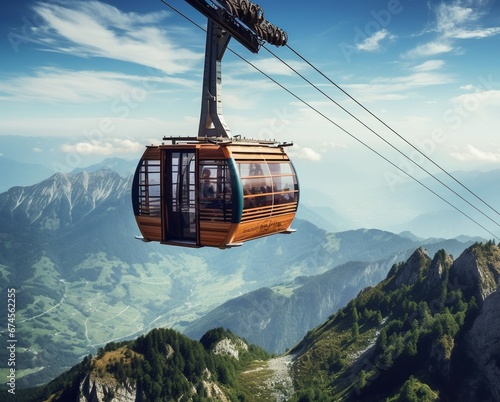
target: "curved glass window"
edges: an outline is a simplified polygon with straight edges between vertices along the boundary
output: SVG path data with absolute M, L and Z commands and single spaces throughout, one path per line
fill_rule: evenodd
M 274 161 L 257 160 L 253 161 L 239 161 L 237 165 L 243 189 L 243 197 L 244 201 L 243 210 L 243 219 L 250 219 L 260 217 L 265 213 L 269 215 L 276 215 L 289 213 L 291 208 L 296 208 L 298 197 L 298 187 L 297 178 L 291 162 L 287 161 Z M 288 203 L 290 208 L 286 208 Z
M 201 220 L 219 220 L 226 221 L 231 220 L 232 206 L 232 191 L 230 171 L 226 160 L 199 160 L 199 183 L 198 202 Z
M 161 205 L 160 182 L 160 160 L 143 160 L 136 174 L 137 176 L 137 195 L 136 204 L 137 208 L 136 215 L 156 216 L 161 216 Z

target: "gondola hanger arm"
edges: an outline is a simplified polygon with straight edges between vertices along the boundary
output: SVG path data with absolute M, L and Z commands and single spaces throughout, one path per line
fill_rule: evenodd
M 221 62 L 230 40 L 233 37 L 253 53 L 257 53 L 264 41 L 280 47 L 286 45 L 288 38 L 286 32 L 265 20 L 263 8 L 247 0 L 221 0 L 208 2 L 204 0 L 185 0 L 191 5 L 207 17 L 207 36 L 206 45 L 200 121 L 198 133 L 198 137 L 230 137 L 230 130 L 222 114 L 222 83 Z

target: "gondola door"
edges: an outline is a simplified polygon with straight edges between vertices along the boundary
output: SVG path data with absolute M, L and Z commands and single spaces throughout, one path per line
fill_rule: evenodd
M 167 150 L 165 152 L 164 188 L 165 196 L 166 215 L 164 233 L 166 242 L 197 244 L 196 195 L 196 152 L 193 150 Z

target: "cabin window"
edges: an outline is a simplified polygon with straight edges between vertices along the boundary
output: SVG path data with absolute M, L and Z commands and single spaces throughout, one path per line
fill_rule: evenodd
M 160 160 L 143 160 L 139 172 L 138 196 L 139 200 L 138 206 L 139 208 L 139 215 L 154 216 L 160 216 L 161 214 L 160 176 Z
M 254 162 L 239 162 L 238 166 L 243 189 L 244 201 L 244 210 L 248 210 L 265 207 L 270 210 L 270 213 L 279 213 L 278 210 L 273 211 L 273 207 L 279 204 L 296 203 L 298 195 L 298 187 L 296 175 L 290 162 L 274 161 L 256 161 Z
M 232 192 L 230 171 L 226 160 L 199 160 L 199 194 L 198 198 L 199 202 L 200 220 L 211 220 L 230 221 L 232 209 L 231 198 Z
M 272 177 L 273 182 L 274 204 L 280 204 L 293 202 L 297 202 L 298 188 L 297 177 L 290 162 L 269 162 L 269 167 Z

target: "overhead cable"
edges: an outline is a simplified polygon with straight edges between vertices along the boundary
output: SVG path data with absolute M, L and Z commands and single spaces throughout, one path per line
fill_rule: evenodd
M 228 48 L 229 51 L 252 67 L 291 95 L 335 126 L 367 148 L 383 159 L 397 169 L 409 177 L 446 203 L 498 240 L 500 240 L 497 236 L 476 220 L 440 195 L 414 176 L 393 162 L 369 145 L 341 126 L 329 117 L 290 90 L 243 57 L 230 48 Z
M 481 214 L 499 227 L 500 227 L 500 224 L 485 213 L 457 192 L 431 172 L 415 161 L 373 129 L 335 100 L 288 63 L 266 47 L 264 45 L 263 48 L 276 58 L 297 75 L 341 109 L 363 126 L 396 151 L 415 165 L 438 182 L 462 200 Z M 426 158 L 432 162 L 442 170 L 447 173 L 447 172 L 436 163 L 426 156 Z M 418 150 L 418 149 L 401 136 L 401 138 L 414 148 Z M 359 105 L 362 105 L 352 97 L 353 96 L 347 95 Z M 468 189 L 471 193 L 475 195 L 474 193 L 462 184 L 462 186 Z M 383 123 L 386 127 L 390 127 L 387 124 Z M 301 55 L 301 60 L 305 60 Z M 346 91 L 341 90 L 346 94 Z M 373 117 L 374 115 L 370 112 Z M 377 120 L 382 121 L 377 118 Z M 477 195 L 476 197 L 480 199 Z M 336 85 L 337 88 L 340 88 Z
M 369 145 L 360 139 L 319 110 L 306 101 L 252 63 L 229 47 L 227 49 L 236 56 L 284 90 L 292 96 L 332 124 L 361 144 L 370 150 L 378 156 L 416 182 L 481 228 L 498 240 L 500 240 L 500 238 L 472 217 L 439 194 L 414 176 L 396 164 Z M 364 109 L 389 128 L 391 128 L 373 114 L 331 80 L 318 69 L 301 56 L 287 44 L 286 46 L 296 54 L 303 60 Z M 206 32 L 206 29 L 194 21 L 179 10 L 171 5 L 165 0 L 159 0 L 164 4 L 201 30 Z M 351 115 L 347 110 L 331 99 L 335 104 Z M 500 225 L 482 212 L 479 211 L 489 219 L 493 221 L 495 224 Z M 368 128 L 363 122 L 356 118 L 356 120 Z M 408 142 L 413 147 L 421 153 L 422 152 Z M 283 64 L 285 62 L 275 55 L 276 56 Z M 312 85 L 318 90 L 317 86 Z M 430 160 L 424 153 L 423 155 Z M 289 64 L 285 64 L 290 68 Z M 491 207 L 496 213 L 497 211 Z M 445 186 L 452 191 L 448 186 Z
M 287 44 L 286 46 L 295 54 L 306 63 L 347 96 L 359 106 L 373 117 L 396 135 L 425 158 L 458 184 L 466 190 L 478 200 L 500 216 L 500 212 L 497 210 L 471 190 L 455 177 L 418 148 L 407 140 L 400 134 L 357 100 L 346 91 L 327 76 L 290 46 Z

